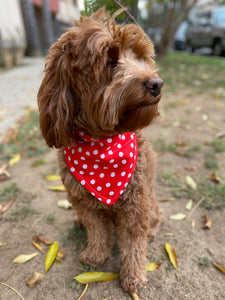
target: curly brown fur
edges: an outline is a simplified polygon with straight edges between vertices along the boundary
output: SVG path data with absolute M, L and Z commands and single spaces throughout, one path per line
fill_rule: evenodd
M 161 217 L 155 198 L 153 188 L 153 179 L 156 167 L 156 156 L 151 146 L 140 130 L 147 126 L 158 114 L 157 105 L 161 97 L 161 92 L 154 96 L 146 87 L 145 83 L 152 78 L 158 78 L 156 67 L 153 59 L 154 53 L 153 45 L 142 29 L 135 25 L 116 25 L 113 19 L 102 8 L 92 18 L 82 17 L 75 27 L 67 31 L 50 49 L 46 60 L 45 75 L 38 93 L 38 101 L 40 113 L 40 125 L 43 136 L 49 146 L 58 148 L 58 160 L 61 178 L 67 190 L 68 198 L 74 208 L 81 223 L 86 227 L 88 236 L 88 246 L 80 255 L 81 262 L 95 266 L 104 264 L 110 257 L 113 245 L 113 233 L 116 228 L 120 250 L 121 270 L 121 284 L 125 290 L 135 291 L 146 283 L 146 257 L 148 237 L 153 237 L 160 223 Z M 91 195 L 77 180 L 71 173 L 66 164 L 63 151 L 65 146 L 72 146 L 78 131 L 82 131 L 91 137 L 96 138 L 128 132 L 135 132 L 138 140 L 138 161 L 133 175 L 127 187 L 115 204 L 109 206 L 101 202 Z

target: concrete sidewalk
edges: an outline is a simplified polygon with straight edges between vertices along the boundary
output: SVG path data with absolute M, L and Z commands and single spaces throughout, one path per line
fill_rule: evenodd
M 41 82 L 43 76 L 44 64 L 45 63 L 44 58 L 24 58 L 23 65 L 7 71 L 0 71 L 0 142 L 2 142 L 5 134 L 8 129 L 13 126 L 20 117 L 24 115 L 26 107 L 37 108 L 37 92 Z

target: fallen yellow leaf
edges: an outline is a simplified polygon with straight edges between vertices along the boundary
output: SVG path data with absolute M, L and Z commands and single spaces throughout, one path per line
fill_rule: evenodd
M 197 190 L 197 185 L 191 176 L 187 175 L 185 179 L 187 186 L 194 190 Z
M 21 154 L 19 153 L 15 154 L 9 161 L 9 165 L 11 166 L 17 163 L 18 163 L 21 158 Z
M 183 105 L 187 104 L 187 100 L 183 99 L 181 99 L 181 101 L 180 99 L 178 103 L 181 105 Z
M 185 167 L 186 170 L 191 171 L 195 171 L 196 169 L 196 167 L 194 166 L 189 166 Z
M 58 185 L 56 186 L 48 187 L 49 190 L 56 191 L 66 191 L 65 187 L 62 185 Z
M 202 197 L 192 209 L 188 215 L 186 219 L 186 220 L 190 219 L 190 218 L 193 213 L 202 202 L 204 201 L 205 197 Z
M 139 296 L 134 292 L 130 292 L 129 290 L 129 292 L 133 300 L 140 300 Z
M 193 208 L 192 207 L 193 201 L 191 200 L 189 200 L 185 206 L 185 209 L 189 211 Z
M 14 199 L 12 199 L 1 209 L 1 213 L 3 213 L 9 209 L 13 203 L 14 201 Z
M 97 281 L 110 281 L 115 279 L 120 276 L 118 273 L 99 272 L 98 272 L 90 272 L 86 273 L 83 273 L 73 278 L 76 280 L 81 283 L 86 284 Z
M 208 123 L 207 121 L 207 124 L 209 127 L 219 129 L 219 126 L 213 122 L 209 121 Z
M 202 116 L 202 120 L 205 121 L 209 120 L 208 119 L 208 115 L 204 114 Z
M 46 245 L 51 245 L 52 244 L 52 240 L 51 242 L 50 240 L 39 235 L 37 235 L 33 238 L 40 240 L 39 241 L 45 244 Z
M 31 166 L 32 167 L 36 167 L 40 165 L 42 165 L 48 163 L 44 160 L 38 160 L 34 162 L 33 162 Z
M 29 254 L 24 254 L 23 256 L 23 254 L 16 257 L 13 261 L 13 263 L 16 263 L 21 264 L 26 262 L 32 259 L 38 255 L 40 253 L 36 252 L 35 253 Z
M 222 265 L 218 264 L 215 262 L 214 261 L 214 265 L 224 274 L 225 274 L 225 269 Z
M 40 251 L 43 252 L 43 250 L 42 246 L 39 242 L 36 237 L 33 237 L 32 243 L 34 246 L 35 247 Z
M 55 259 L 58 251 L 58 242 L 53 242 L 50 246 L 46 256 L 45 263 L 45 272 L 47 272 L 51 266 Z
M 173 236 L 173 233 L 163 233 L 163 236 Z
M 205 215 L 206 216 L 203 216 L 205 222 L 204 227 L 204 229 L 210 229 L 212 226 L 212 220 L 208 219 L 209 218 Z
M 184 220 L 186 217 L 186 215 L 182 213 L 176 213 L 178 214 L 171 215 L 169 218 L 172 220 Z
M 225 137 L 225 132 L 220 132 L 216 134 L 215 137 L 217 139 L 221 139 Z
M 0 169 L 0 181 L 4 181 L 10 178 L 11 176 L 11 175 L 7 170 L 7 164 L 5 164 L 1 166 Z
M 57 201 L 57 205 L 62 208 L 67 209 L 73 208 L 72 207 L 71 203 L 67 200 L 65 199 L 66 200 L 61 200 Z
M 56 174 L 53 174 L 45 176 L 45 179 L 48 181 L 56 181 L 60 179 L 61 177 L 58 175 Z
M 175 201 L 175 198 L 169 197 L 171 198 L 165 198 L 158 200 L 161 202 L 174 201 Z
M 44 276 L 44 275 L 35 271 L 33 276 L 26 281 L 27 285 L 31 288 L 37 283 L 43 280 Z
M 66 254 L 66 252 L 61 250 L 58 250 L 56 257 L 59 259 L 64 259 L 64 258 Z
M 151 262 L 147 264 L 147 270 L 151 272 L 154 271 L 156 271 L 161 265 L 161 263 L 151 263 Z
M 54 261 L 55 263 L 62 264 L 62 261 L 56 257 Z
M 221 183 L 223 181 L 214 173 L 212 173 L 209 178 L 213 181 L 217 183 Z
M 165 243 L 165 248 L 168 254 L 170 261 L 176 269 L 178 269 L 177 258 L 177 256 L 175 250 L 173 248 L 169 243 Z

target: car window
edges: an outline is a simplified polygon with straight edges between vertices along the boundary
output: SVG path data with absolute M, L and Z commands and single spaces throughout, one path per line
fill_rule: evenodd
M 220 25 L 221 25 L 225 24 L 225 10 L 219 10 L 215 11 L 213 16 L 215 24 Z
M 188 24 L 185 20 L 184 22 L 182 22 L 180 26 L 178 28 L 175 34 L 175 37 L 179 39 L 180 37 L 180 39 L 184 36 L 185 36 L 186 31 L 188 26 Z
M 198 14 L 197 13 L 196 23 L 200 25 L 204 25 L 202 26 L 210 24 L 211 14 L 211 12 L 207 11 L 206 12 L 202 12 Z

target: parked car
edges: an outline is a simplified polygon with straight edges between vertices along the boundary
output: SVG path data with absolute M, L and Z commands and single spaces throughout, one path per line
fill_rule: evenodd
M 188 26 L 188 22 L 187 21 L 183 21 L 176 31 L 174 37 L 174 41 L 173 48 L 176 50 L 186 50 L 186 31 Z
M 195 18 L 190 22 L 186 32 L 186 41 L 187 49 L 191 52 L 198 48 L 207 47 L 211 48 L 214 55 L 219 56 L 225 54 L 225 6 L 219 6 L 210 10 L 201 12 L 197 14 Z

